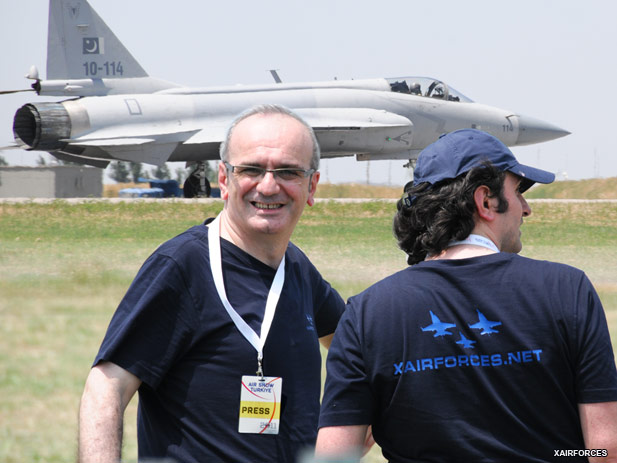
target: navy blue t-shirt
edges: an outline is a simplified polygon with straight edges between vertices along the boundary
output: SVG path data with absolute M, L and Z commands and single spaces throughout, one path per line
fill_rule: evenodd
M 581 271 L 564 265 L 528 259 L 512 254 L 502 253 L 469 259 L 428 261 L 417 264 L 389 277 L 349 300 L 348 307 L 339 324 L 327 359 L 327 376 L 319 427 L 372 424 L 375 441 L 382 447 L 384 456 L 393 462 L 533 462 L 564 461 L 553 454 L 556 449 L 584 449 L 577 404 L 617 401 L 617 374 L 604 312 L 592 285 Z M 588 461 L 574 457 L 567 461 Z
M 253 462 L 294 461 L 298 451 L 315 443 L 319 409 L 321 362 L 318 338 L 333 332 L 344 309 L 344 303 L 336 291 L 324 280 L 302 252 L 290 243 L 286 252 L 285 282 L 264 349 L 263 367 L 265 376 L 281 376 L 283 381 L 279 435 L 239 434 L 238 427 L 242 375 L 254 375 L 257 369 L 257 351 L 240 333 L 225 310 L 215 289 L 209 263 L 207 227 L 201 225 L 192 228 L 161 246 L 145 262 L 113 317 L 95 362 L 110 361 L 133 373 L 143 382 L 139 390 L 138 439 L 140 458 L 169 456 L 179 462 L 199 462 L 240 461 Z M 259 334 L 267 296 L 276 271 L 227 241 L 221 240 L 224 280 L 228 298 L 241 317 Z

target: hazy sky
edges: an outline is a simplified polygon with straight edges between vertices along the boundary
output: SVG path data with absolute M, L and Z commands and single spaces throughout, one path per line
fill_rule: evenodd
M 493 0 L 444 0 L 437 2 L 407 0 L 383 2 L 356 0 L 313 0 L 309 2 L 289 0 L 229 1 L 177 0 L 169 3 L 158 0 L 89 0 L 93 7 L 150 75 L 189 86 L 265 83 L 273 81 L 267 69 L 276 69 L 286 82 L 356 78 L 415 76 L 437 77 L 473 100 L 550 122 L 573 133 L 565 138 L 513 150 L 520 161 L 575 179 L 617 176 L 617 92 L 612 88 L 617 81 L 617 65 L 615 60 L 617 3 L 606 0 L 571 1 L 520 0 L 508 2 Z M 27 88 L 30 83 L 23 77 L 33 63 L 45 77 L 48 10 L 47 0 L 0 0 L 0 90 Z M 322 179 L 333 182 L 366 181 L 368 172 L 371 183 L 404 184 L 409 174 L 402 168 L 403 161 L 385 161 L 366 163 L 349 158 L 322 162 Z M 15 111 L 26 102 L 53 101 L 30 93 L 0 96 L 0 147 L 13 143 L 12 121 Z M 12 164 L 34 164 L 40 152 L 4 151 L 0 153 Z

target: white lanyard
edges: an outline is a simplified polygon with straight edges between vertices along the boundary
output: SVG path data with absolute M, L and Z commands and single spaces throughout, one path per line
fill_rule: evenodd
M 483 247 L 494 251 L 498 253 L 500 252 L 499 248 L 495 245 L 493 241 L 480 235 L 470 234 L 466 239 L 459 241 L 452 241 L 447 245 L 450 247 L 457 245 L 465 244 L 469 244 Z
M 259 338 L 255 332 L 236 311 L 231 305 L 227 297 L 223 277 L 220 238 L 220 213 L 213 222 L 211 222 L 208 228 L 209 254 L 210 265 L 215 285 L 220 299 L 229 315 L 236 326 L 241 333 L 253 346 L 257 350 L 258 356 L 258 369 L 257 374 L 263 378 L 262 362 L 263 358 L 263 348 L 274 317 L 275 312 L 284 283 L 285 275 L 285 255 L 282 259 L 277 270 L 267 298 L 264 315 Z

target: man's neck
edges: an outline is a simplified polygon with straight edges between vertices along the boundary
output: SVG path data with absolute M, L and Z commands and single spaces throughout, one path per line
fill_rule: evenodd
M 479 247 L 478 246 L 463 244 L 465 245 L 458 245 L 450 247 L 443 251 L 438 255 L 428 257 L 424 260 L 460 259 L 470 258 L 492 254 L 496 253 L 488 249 Z
M 237 246 L 250 255 L 271 267 L 277 269 L 286 251 L 290 239 L 283 239 L 278 235 L 260 234 L 256 236 L 246 236 L 236 229 L 228 220 L 224 210 L 221 214 L 221 223 L 220 236 Z
M 474 230 L 470 235 L 471 240 L 469 238 L 463 242 L 451 242 L 447 248 L 438 255 L 431 256 L 427 256 L 426 260 L 451 259 L 462 259 L 475 257 L 492 254 L 499 252 L 493 240 L 476 230 Z

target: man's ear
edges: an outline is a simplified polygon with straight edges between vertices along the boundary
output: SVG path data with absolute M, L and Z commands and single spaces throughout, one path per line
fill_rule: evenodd
M 307 201 L 308 206 L 313 206 L 314 202 L 314 197 L 319 179 L 320 177 L 320 172 L 318 171 L 314 173 L 313 173 L 310 179 L 309 184 L 309 195 Z
M 496 208 L 494 203 L 497 198 L 490 197 L 491 192 L 489 188 L 484 185 L 480 185 L 474 192 L 474 200 L 476 208 L 476 212 L 480 218 L 486 221 L 491 222 L 494 220 L 497 213 Z
M 228 196 L 228 187 L 227 182 L 229 179 L 227 169 L 224 163 L 222 161 L 219 163 L 218 178 L 218 182 L 220 190 L 221 195 L 221 199 L 227 200 Z

